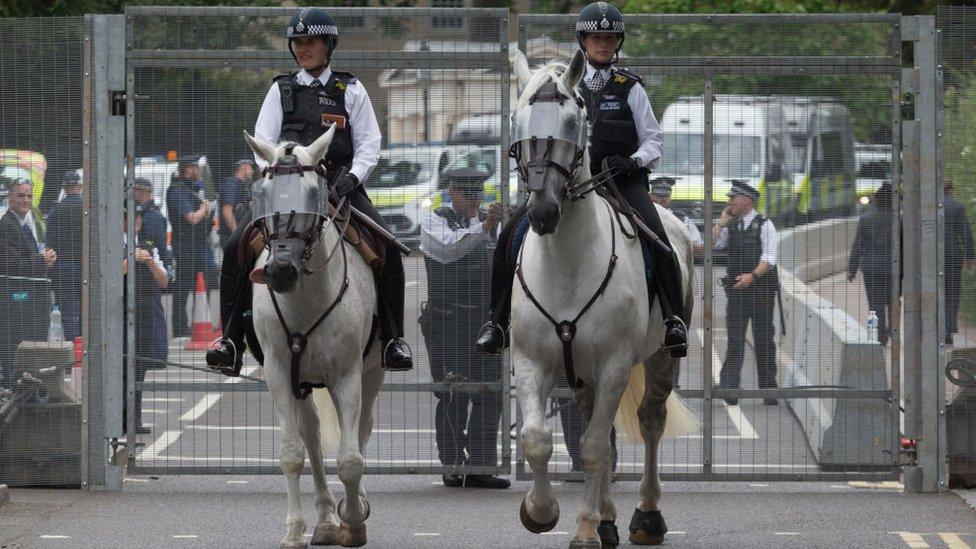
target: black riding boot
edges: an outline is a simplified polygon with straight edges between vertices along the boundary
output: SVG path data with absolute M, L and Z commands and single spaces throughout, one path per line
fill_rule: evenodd
M 662 312 L 665 324 L 665 337 L 664 348 L 670 350 L 673 357 L 685 357 L 687 350 L 687 329 L 683 320 L 684 314 L 683 308 L 684 300 L 680 267 L 673 251 L 666 253 L 656 247 L 651 247 L 654 264 L 654 277 L 659 296 L 662 300 Z M 658 213 L 648 194 L 646 175 L 642 171 L 635 174 L 617 178 L 618 189 L 625 199 L 641 216 L 648 227 L 670 248 L 670 243 Z M 626 179 L 622 184 L 621 179 Z
M 223 326 L 223 336 L 214 342 L 206 354 L 206 362 L 211 369 L 232 377 L 238 376 L 242 366 L 243 354 L 247 348 L 244 335 L 249 331 L 253 334 L 253 326 L 250 315 L 252 288 L 248 276 L 253 265 L 238 265 L 238 246 L 246 226 L 250 221 L 249 213 L 241 222 L 224 246 L 219 295 L 221 315 Z M 252 342 L 252 353 L 259 363 L 263 364 L 263 355 L 254 338 L 248 337 Z
M 476 342 L 476 349 L 481 352 L 492 355 L 500 355 L 502 351 L 508 344 L 508 328 L 511 309 L 511 290 L 515 276 L 515 270 L 509 259 L 510 250 L 506 247 L 510 241 L 512 233 L 525 213 L 524 208 L 517 208 L 512 214 L 508 222 L 502 229 L 493 255 L 491 285 L 491 306 L 492 314 L 491 319 L 480 329 Z

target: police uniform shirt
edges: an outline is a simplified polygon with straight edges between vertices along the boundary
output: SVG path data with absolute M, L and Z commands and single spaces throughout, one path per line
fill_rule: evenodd
M 687 217 L 680 218 L 681 219 L 688 235 L 692 242 L 696 245 L 703 245 L 704 241 L 700 231 L 694 223 Z
M 776 265 L 777 261 L 778 239 L 777 233 L 772 221 L 767 218 L 760 229 L 761 234 L 762 252 L 760 258 L 760 262 L 765 262 L 771 266 Z M 724 226 L 715 244 L 714 249 L 719 250 L 725 249 L 728 245 L 729 239 L 729 228 Z M 733 219 L 732 223 L 741 224 L 740 228 L 747 229 L 758 214 L 754 208 L 739 220 Z
M 633 114 L 639 142 L 639 149 L 630 156 L 636 159 L 640 167 L 647 168 L 653 170 L 663 153 L 663 143 L 662 132 L 653 112 L 646 91 L 642 85 L 636 83 L 630 90 L 627 98 L 627 102 Z M 597 73 L 597 69 L 587 62 L 584 80 L 584 85 L 588 84 L 591 78 Z M 609 82 L 612 71 L 608 68 L 599 70 L 604 82 Z
M 486 231 L 483 223 L 477 216 L 467 220 L 467 227 L 452 228 L 447 219 L 438 215 L 434 212 L 427 212 L 421 224 L 420 251 L 438 263 L 448 264 L 458 261 L 480 245 L 484 245 L 497 237 L 501 224 L 496 225 L 494 235 Z
M 351 130 L 354 150 L 354 156 L 350 172 L 356 176 L 360 182 L 365 182 L 378 161 L 381 143 L 381 135 L 377 119 L 367 92 L 362 83 L 358 81 L 345 88 L 345 106 L 349 116 L 348 124 Z M 254 136 L 270 144 L 278 144 L 282 123 L 284 116 L 281 105 L 280 89 L 274 82 L 268 92 L 259 113 L 254 132 Z M 315 78 L 303 69 L 295 76 L 299 84 L 309 86 Z M 326 68 L 318 78 L 323 86 L 328 82 L 332 74 L 331 68 Z M 255 154 L 255 160 L 261 168 L 266 167 L 267 163 Z

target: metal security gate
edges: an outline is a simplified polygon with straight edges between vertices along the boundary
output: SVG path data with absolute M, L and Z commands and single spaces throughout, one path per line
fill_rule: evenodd
M 917 385 L 906 384 L 906 418 L 937 422 L 937 399 L 922 398 L 922 383 L 935 388 L 935 376 L 921 364 L 940 364 L 935 305 L 928 293 L 935 285 L 936 245 L 933 177 L 937 146 L 933 18 L 892 15 L 626 15 L 627 36 L 619 64 L 640 73 L 664 135 L 665 154 L 654 174 L 676 177 L 671 207 L 687 215 L 701 227 L 704 250 L 695 274 L 696 305 L 689 358 L 682 360 L 678 390 L 703 422 L 702 434 L 663 442 L 659 454 L 662 478 L 677 480 L 837 480 L 898 478 L 902 459 L 900 414 L 902 369 Z M 723 210 L 732 179 L 746 179 L 763 193 L 757 208 L 777 224 L 782 312 L 776 311 L 777 388 L 757 387 L 755 346 L 749 333 L 740 387 L 719 387 L 727 339 L 724 255 L 713 251 L 713 224 Z M 881 241 L 899 242 L 904 225 L 906 248 L 904 265 L 897 245 L 884 269 L 859 269 L 848 282 L 849 258 L 861 214 L 877 207 L 877 191 L 885 179 L 898 191 L 880 210 L 896 221 Z M 568 59 L 577 49 L 573 15 L 527 15 L 519 18 L 519 44 L 532 66 L 559 57 Z M 556 436 L 553 466 L 556 478 L 580 477 L 578 439 L 582 420 L 566 389 L 556 392 L 550 422 Z M 888 285 L 887 309 L 880 344 L 865 326 L 869 310 L 862 272 L 880 273 Z M 617 441 L 616 471 L 620 478 L 638 480 L 643 466 L 643 448 Z M 928 472 L 937 461 L 937 447 L 919 443 L 919 465 Z M 902 42 L 913 42 L 915 69 L 902 69 Z M 517 477 L 532 478 L 518 446 Z M 899 272 L 903 267 L 906 282 L 903 312 Z M 922 433 L 905 424 L 906 436 L 922 440 Z M 913 202 L 902 207 L 899 194 Z
M 509 165 L 498 143 L 507 141 L 507 113 L 509 109 L 508 11 L 504 9 L 442 9 L 328 8 L 340 28 L 340 41 L 331 66 L 354 73 L 367 89 L 384 135 L 379 164 L 364 185 L 394 231 L 416 249 L 405 261 L 407 288 L 406 336 L 416 360 L 414 372 L 388 375 L 375 410 L 375 429 L 363 456 L 369 473 L 507 473 L 510 469 L 508 370 L 497 360 L 476 376 L 454 372 L 461 357 L 451 352 L 439 367 L 447 372 L 433 376 L 419 320 L 429 293 L 449 289 L 427 287 L 424 254 L 417 249 L 423 217 L 449 200 L 444 182 L 437 178 L 447 169 L 471 167 L 487 174 L 485 200 L 509 204 Z M 251 131 L 273 76 L 295 70 L 283 33 L 295 8 L 128 7 L 125 14 L 126 100 L 128 178 L 124 189 L 130 210 L 145 191 L 168 218 L 170 227 L 185 205 L 167 199 L 167 190 L 180 176 L 199 182 L 191 209 L 200 209 L 201 200 L 234 206 L 241 193 L 227 182 L 240 168 L 237 161 L 251 157 L 240 130 Z M 176 259 L 160 258 L 170 275 L 168 288 L 128 285 L 129 334 L 128 375 L 127 429 L 129 433 L 129 473 L 172 474 L 277 473 L 280 432 L 259 367 L 248 354 L 241 378 L 229 379 L 207 372 L 199 343 L 213 337 L 211 326 L 218 326 L 217 266 L 229 220 L 211 210 L 203 215 L 215 228 L 189 252 L 174 233 L 168 247 Z M 465 416 L 470 400 L 473 406 L 501 408 L 500 427 L 489 449 L 456 440 L 465 426 L 435 425 L 438 406 L 453 406 L 450 417 Z M 166 321 L 153 327 L 165 334 L 166 349 L 144 342 L 135 325 L 139 311 L 152 301 L 160 293 Z M 434 321 L 439 328 L 484 322 L 489 312 L 475 309 L 451 320 Z M 452 458 L 438 453 L 437 430 L 467 454 Z M 134 220 L 129 220 L 128 242 L 134 241 Z M 132 192 L 136 182 L 148 190 Z M 176 318 L 185 306 L 186 321 Z M 148 433 L 136 429 L 140 420 Z M 163 253 L 163 241 L 153 246 Z

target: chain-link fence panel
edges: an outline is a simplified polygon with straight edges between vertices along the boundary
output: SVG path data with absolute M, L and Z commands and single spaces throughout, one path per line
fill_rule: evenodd
M 388 373 L 374 408 L 373 434 L 364 451 L 367 472 L 490 473 L 508 470 L 510 463 L 508 373 L 501 361 L 474 354 L 477 328 L 488 319 L 489 278 L 499 207 L 510 202 L 506 123 L 509 97 L 507 9 L 329 9 L 340 35 L 328 69 L 326 74 L 308 121 L 292 119 L 275 122 L 272 134 L 304 144 L 321 112 L 329 120 L 351 127 L 352 170 L 365 186 L 365 195 L 353 202 L 386 226 L 411 252 L 402 256 L 403 290 L 396 288 L 395 258 L 387 257 L 387 273 L 378 285 L 392 302 L 403 291 L 403 337 L 413 351 L 413 371 Z M 137 383 L 128 418 L 138 447 L 129 463 L 130 471 L 161 473 L 278 473 L 280 431 L 262 369 L 250 351 L 245 353 L 240 377 L 227 378 L 206 369 L 205 350 L 231 315 L 251 315 L 249 297 L 225 296 L 222 309 L 218 289 L 227 283 L 228 242 L 238 224 L 246 223 L 253 183 L 264 178 L 240 132 L 253 132 L 265 100 L 280 118 L 286 109 L 275 76 L 297 71 L 285 34 L 296 8 L 127 8 L 132 202 L 138 205 L 134 240 L 144 261 L 134 283 L 135 356 L 128 366 Z M 374 331 L 385 341 L 385 314 Z M 374 112 L 379 135 L 367 124 Z M 242 278 L 251 268 L 239 265 Z M 318 330 L 330 330 L 330 318 Z
M 937 23 L 940 33 L 941 62 L 944 68 L 944 189 L 943 211 L 944 215 L 943 239 L 944 275 L 944 343 L 948 346 L 945 418 L 949 487 L 976 487 L 976 329 L 976 313 L 973 236 L 970 219 L 975 211 L 976 173 L 972 160 L 972 128 L 976 118 L 973 113 L 973 102 L 976 97 L 976 56 L 972 53 L 976 42 L 976 9 L 969 7 L 944 6 L 939 8 Z
M 639 74 L 662 133 L 664 154 L 649 179 L 663 187 L 655 200 L 677 214 L 696 243 L 695 304 L 687 358 L 681 360 L 677 389 L 703 424 L 701 433 L 663 441 L 659 454 L 661 477 L 675 479 L 736 479 L 789 480 L 896 476 L 898 467 L 899 319 L 896 285 L 898 200 L 889 192 L 900 176 L 892 161 L 900 147 L 900 112 L 901 36 L 899 15 L 761 16 L 625 15 L 626 35 L 618 65 Z M 556 58 L 568 58 L 578 49 L 574 16 L 530 15 L 519 18 L 519 43 L 532 65 Z M 557 476 L 577 477 L 582 419 L 573 424 L 552 414 L 551 425 L 557 434 L 554 458 Z M 617 440 L 616 472 L 624 478 L 638 478 L 643 469 L 644 448 Z M 616 100 L 605 93 L 598 108 L 612 109 Z M 567 402 L 555 395 L 553 409 L 567 410 Z M 517 473 L 527 478 L 530 469 L 520 458 Z

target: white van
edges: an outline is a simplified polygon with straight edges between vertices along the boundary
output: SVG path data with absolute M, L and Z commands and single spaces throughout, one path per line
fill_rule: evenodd
M 480 145 L 499 145 L 501 140 L 501 115 L 497 113 L 489 113 L 487 114 L 479 114 L 467 117 L 458 122 L 448 138 L 447 143 L 455 145 L 463 144 Z
M 777 217 L 787 215 L 796 208 L 796 196 L 787 170 L 793 153 L 787 145 L 787 129 L 782 107 L 777 103 L 745 96 L 716 96 L 713 106 L 713 215 L 718 217 L 726 205 L 733 180 L 743 180 L 760 191 L 761 195 L 757 209 L 766 215 Z M 664 155 L 653 175 L 673 177 L 677 180 L 672 190 L 672 208 L 685 214 L 698 225 L 703 225 L 704 190 L 704 109 L 702 97 L 687 96 L 679 98 L 667 108 L 661 121 L 664 144 Z

